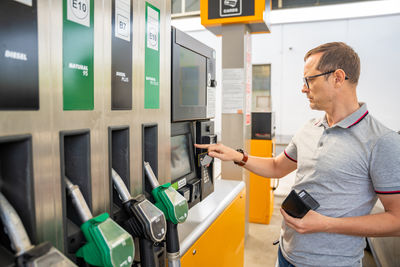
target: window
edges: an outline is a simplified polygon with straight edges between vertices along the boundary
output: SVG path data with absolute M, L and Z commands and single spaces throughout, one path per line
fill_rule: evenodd
M 354 2 L 373 1 L 371 0 L 272 0 L 272 7 L 271 5 L 272 10 L 290 8 L 308 7 L 317 6 L 328 5 L 337 4 L 341 4 Z
M 172 17 L 190 16 L 195 15 L 199 15 L 200 13 L 200 0 L 172 0 L 171 4 L 172 6 Z
M 200 10 L 200 0 L 185 0 L 185 12 L 201 11 Z
M 172 14 L 182 13 L 182 0 L 172 0 L 171 6 L 172 4 L 172 11 L 171 9 Z
M 271 64 L 265 64 L 263 65 L 253 65 L 252 68 L 252 112 L 269 112 L 272 110 L 271 99 Z

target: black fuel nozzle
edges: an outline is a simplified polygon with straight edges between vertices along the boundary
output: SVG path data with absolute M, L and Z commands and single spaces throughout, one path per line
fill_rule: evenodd
M 75 264 L 53 247 L 50 243 L 46 242 L 36 246 L 32 245 L 20 218 L 15 210 L 2 193 L 0 193 L 0 217 L 1 219 L 7 234 L 11 242 L 11 247 L 14 251 L 15 255 L 15 262 L 17 267 L 28 266 L 36 267 L 53 266 L 76 266 Z
M 142 266 L 148 266 L 150 267 L 155 266 L 155 261 L 153 249 L 154 244 L 161 242 L 165 239 L 167 228 L 164 213 L 149 201 L 141 194 L 134 198 L 132 198 L 125 184 L 122 179 L 114 169 L 112 169 L 112 176 L 114 187 L 120 196 L 122 201 L 126 219 L 120 224 L 132 235 L 139 238 L 140 246 L 140 251 Z
M 180 267 L 180 247 L 179 240 L 178 231 L 177 227 L 178 225 L 171 222 L 172 221 L 167 221 L 167 235 L 166 239 L 167 245 L 168 265 L 168 266 L 175 267 Z

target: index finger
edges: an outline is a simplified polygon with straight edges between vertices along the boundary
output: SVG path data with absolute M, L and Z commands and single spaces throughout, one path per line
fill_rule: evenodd
M 194 144 L 195 147 L 203 149 L 206 149 L 212 145 L 210 144 Z

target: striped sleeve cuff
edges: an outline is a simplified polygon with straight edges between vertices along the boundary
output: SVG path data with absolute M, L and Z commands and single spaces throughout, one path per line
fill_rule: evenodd
M 298 161 L 289 156 L 286 152 L 286 150 L 284 150 L 284 153 L 286 157 L 294 162 L 298 163 L 296 162 Z
M 376 190 L 375 189 L 375 193 L 378 194 L 400 194 L 400 190 L 384 191 L 378 190 L 380 191 Z

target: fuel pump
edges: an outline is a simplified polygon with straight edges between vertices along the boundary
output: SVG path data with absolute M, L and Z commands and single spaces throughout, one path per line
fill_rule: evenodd
M 95 266 L 116 267 L 131 266 L 133 262 L 135 250 L 132 236 L 128 234 L 125 230 L 109 218 L 108 213 L 104 213 L 97 216 L 93 217 L 81 192 L 78 186 L 71 183 L 69 179 L 65 178 L 68 194 L 71 198 L 73 206 L 77 211 L 83 224 L 80 227 L 87 241 L 88 242 L 77 251 L 76 256 L 83 258 L 88 263 Z
M 112 177 L 115 189 L 117 190 L 122 201 L 126 217 L 122 223 L 124 229 L 128 231 L 131 235 L 139 238 L 141 266 L 150 267 L 155 267 L 156 265 L 153 248 L 154 244 L 164 240 L 166 233 L 166 221 L 163 212 L 149 201 L 141 194 L 134 198 L 132 198 L 125 184 L 122 179 L 114 169 L 112 169 Z
M 6 232 L 11 242 L 11 248 L 14 250 L 16 258 L 16 266 L 42 267 L 43 266 L 61 266 L 65 267 L 72 266 L 76 266 L 65 256 L 48 242 L 46 242 L 36 246 L 32 245 L 20 218 L 15 210 L 1 192 L 0 194 L 0 216 Z
M 165 214 L 167 221 L 167 232 L 166 236 L 168 264 L 169 267 L 180 267 L 180 252 L 177 224 L 182 223 L 187 219 L 188 213 L 188 205 L 187 200 L 174 189 L 172 188 L 170 183 L 160 185 L 149 163 L 144 161 L 145 172 L 153 189 L 152 194 L 155 200 L 155 205 Z

